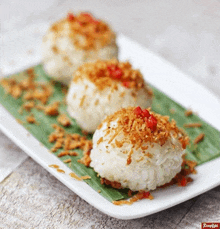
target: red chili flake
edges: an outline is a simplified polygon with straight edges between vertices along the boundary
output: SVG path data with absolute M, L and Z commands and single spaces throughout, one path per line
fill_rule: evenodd
M 187 185 L 187 179 L 184 177 L 183 177 L 180 183 L 180 185 L 184 187 L 185 186 Z
M 112 70 L 113 71 L 115 71 L 116 67 L 114 64 L 109 64 L 111 65 L 107 65 L 107 68 L 111 75 Z
M 115 69 L 117 70 L 111 72 L 112 77 L 118 79 L 120 79 L 122 77 L 122 73 L 123 74 L 121 69 L 119 68 Z
M 100 20 L 93 20 L 93 23 L 97 25 L 100 23 Z
M 144 117 L 149 118 L 150 117 L 150 113 L 149 112 L 147 109 L 146 109 L 142 110 L 142 112 Z
M 111 77 L 118 79 L 120 79 L 121 78 L 123 73 L 121 69 L 113 64 L 109 65 L 108 64 L 107 68 Z
M 68 17 L 67 17 L 69 21 L 73 21 L 75 17 L 74 16 L 72 13 L 68 13 Z
M 134 109 L 134 113 L 138 116 L 141 116 L 142 114 L 142 108 L 141 110 L 140 106 L 139 106 Z
M 94 19 L 92 15 L 88 13 L 81 13 L 82 16 L 86 18 L 87 21 L 91 23 L 97 24 L 101 23 L 99 21 Z
M 129 88 L 130 84 L 130 82 L 128 81 L 124 81 L 123 84 L 124 87 Z
M 79 26 L 83 26 L 85 23 L 81 21 L 78 20 L 77 22 L 81 25 Z
M 152 115 L 149 115 L 151 116 L 147 119 L 146 120 L 148 128 L 152 129 L 151 130 L 151 131 L 155 131 L 157 126 L 157 122 L 156 118 Z
M 150 196 L 150 192 L 143 192 L 143 197 L 141 198 L 148 198 Z
M 89 19 L 93 19 L 92 15 L 88 13 L 83 13 L 82 11 L 81 16 L 83 16 Z

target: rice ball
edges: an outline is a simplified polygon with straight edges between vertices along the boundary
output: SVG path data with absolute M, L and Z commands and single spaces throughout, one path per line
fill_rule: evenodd
M 94 63 L 87 63 L 81 66 L 76 72 L 71 83 L 66 97 L 67 109 L 70 116 L 75 119 L 81 128 L 88 132 L 94 132 L 98 126 L 105 117 L 106 116 L 111 114 L 123 107 L 132 106 L 150 107 L 152 103 L 152 91 L 144 81 L 142 75 L 138 70 L 134 70 L 129 62 L 120 62 L 116 60 L 111 60 L 109 61 L 98 61 Z
M 188 138 L 182 131 L 178 129 L 174 120 L 170 122 L 168 116 L 163 116 L 155 113 L 147 109 L 141 110 L 140 106 L 138 108 L 131 107 L 127 108 L 124 108 L 109 116 L 103 121 L 95 132 L 93 138 L 93 148 L 90 154 L 91 161 L 90 166 L 103 178 L 111 182 L 119 182 L 122 188 L 128 188 L 133 191 L 148 190 L 146 191 L 157 189 L 155 188 L 169 182 L 174 178 L 177 173 L 181 171 L 182 157 L 187 144 L 188 144 Z
M 44 68 L 47 74 L 54 79 L 63 83 L 68 84 L 72 77 L 74 71 L 81 65 L 86 62 L 91 62 L 100 59 L 106 60 L 118 57 L 118 48 L 116 42 L 116 35 L 106 23 L 93 17 L 90 13 L 81 13 L 77 15 L 70 13 L 67 17 L 53 24 L 49 29 L 43 39 L 42 46 L 42 57 Z

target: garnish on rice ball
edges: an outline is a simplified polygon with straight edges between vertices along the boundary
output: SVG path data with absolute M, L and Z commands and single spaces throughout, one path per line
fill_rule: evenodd
M 152 91 L 144 81 L 143 77 L 139 70 L 134 70 L 129 62 L 120 62 L 116 60 L 111 60 L 109 61 L 99 61 L 92 63 L 86 63 L 78 68 L 74 76 L 69 89 L 66 100 L 67 104 L 67 109 L 71 117 L 73 117 L 81 127 L 83 129 L 89 132 L 94 132 L 105 116 L 109 115 L 122 108 L 122 107 L 135 106 L 149 107 L 152 103 Z
M 49 29 L 43 39 L 42 48 L 42 56 L 44 68 L 49 76 L 58 81 L 68 84 L 72 77 L 73 72 L 82 64 L 86 62 L 96 61 L 98 59 L 108 59 L 117 58 L 118 54 L 118 48 L 116 44 L 116 35 L 105 22 L 94 17 L 92 14 L 83 12 L 76 15 L 70 13 L 64 18 L 54 23 Z
M 93 148 L 90 154 L 91 161 L 90 165 L 101 177 L 111 182 L 119 182 L 122 188 L 128 188 L 133 191 L 147 190 L 147 191 L 156 189 L 156 187 L 163 185 L 171 181 L 181 170 L 181 165 L 183 161 L 182 157 L 189 139 L 176 125 L 175 120 L 169 121 L 169 116 L 163 116 L 150 111 L 150 109 L 142 109 L 139 107 L 131 107 L 127 108 L 124 108 L 107 117 L 100 125 L 93 135 Z

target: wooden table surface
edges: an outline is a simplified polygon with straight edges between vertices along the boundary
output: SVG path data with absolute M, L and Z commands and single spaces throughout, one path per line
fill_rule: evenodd
M 183 71 L 207 87 L 220 98 L 220 2 L 212 0 L 192 1 L 194 0 L 182 1 L 171 0 L 163 1 L 126 0 L 116 1 L 99 0 L 91 1 L 87 0 L 81 1 L 59 0 L 37 1 L 17 0 L 13 1 L 1 0 L 2 10 L 0 18 L 2 24 L 1 31 L 3 35 L 13 31 L 18 31 L 31 24 L 43 22 L 53 21 L 65 15 L 69 10 L 78 11 L 91 11 L 98 17 L 103 18 L 111 24 L 114 29 L 137 41 L 156 53 L 173 63 Z M 213 189 L 201 195 L 183 203 L 158 213 L 142 218 L 128 221 L 115 219 L 100 212 L 76 195 L 29 157 L 8 177 L 0 185 L 0 228 L 77 228 L 114 228 L 119 229 L 126 228 L 194 228 L 201 228 L 201 222 L 220 222 L 220 186 Z M 23 152 L 0 131 L 0 140 L 1 150 Z

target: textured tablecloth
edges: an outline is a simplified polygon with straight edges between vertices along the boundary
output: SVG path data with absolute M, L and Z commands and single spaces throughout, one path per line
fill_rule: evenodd
M 19 68 L 20 63 L 24 64 L 24 51 L 28 57 L 26 63 L 33 58 L 39 57 L 40 51 L 36 46 L 40 44 L 34 42 L 24 50 L 20 50 L 13 41 L 13 35 L 18 36 L 22 41 L 22 36 L 29 36 L 21 32 L 30 27 L 43 25 L 64 16 L 70 9 L 76 12 L 81 10 L 93 12 L 97 16 L 109 22 L 116 31 L 123 33 L 172 62 L 184 72 L 205 85 L 220 98 L 220 2 L 212 0 L 208 1 L 202 0 L 198 2 L 192 0 L 184 1 L 169 0 L 165 1 L 136 1 L 130 0 L 114 1 L 100 0 L 90 1 L 86 0 L 82 1 L 58 0 L 38 1 L 18 0 L 12 1 L 2 0 L 0 17 L 1 23 L 1 53 L 0 70 L 4 73 L 8 72 L 4 69 Z M 17 169 L 0 184 L 0 228 L 121 228 L 201 228 L 201 222 L 212 221 L 220 221 L 220 186 L 193 199 L 161 212 L 140 219 L 125 221 L 112 218 L 101 213 L 81 199 L 32 160 L 29 158 L 17 168 Z M 20 155 L 25 154 L 0 132 L 0 152 L 6 151 L 12 154 Z M 37 28 L 34 36 L 41 36 Z M 6 43 L 10 42 L 10 48 L 4 48 Z

